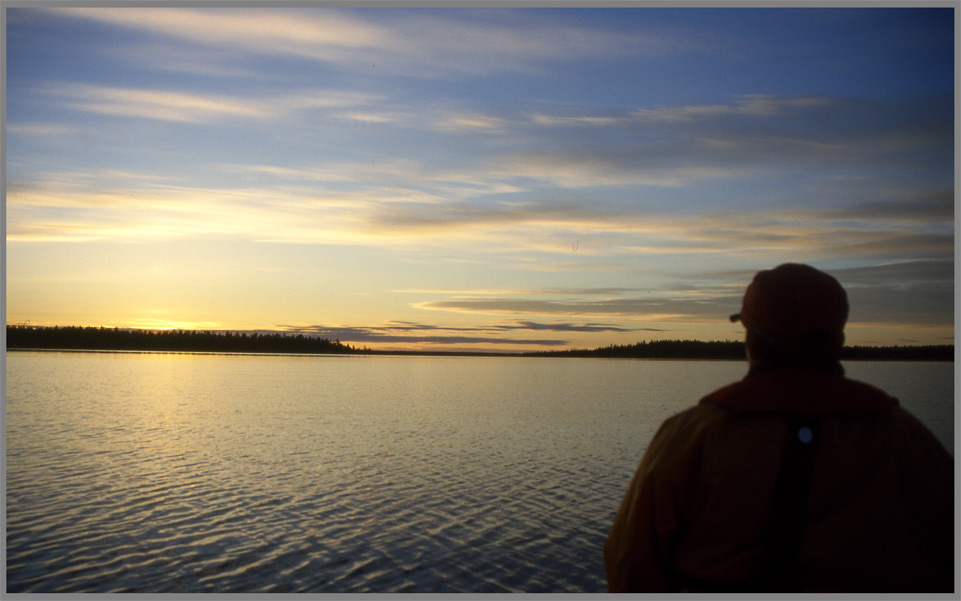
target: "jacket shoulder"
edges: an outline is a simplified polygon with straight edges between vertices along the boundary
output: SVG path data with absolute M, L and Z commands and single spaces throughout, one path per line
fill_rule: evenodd
M 824 414 L 847 412 L 881 412 L 898 405 L 898 400 L 870 384 L 826 372 L 810 370 L 777 370 L 763 374 L 750 376 L 716 390 L 700 400 L 700 404 L 713 404 L 733 412 L 750 411 L 769 411 Z

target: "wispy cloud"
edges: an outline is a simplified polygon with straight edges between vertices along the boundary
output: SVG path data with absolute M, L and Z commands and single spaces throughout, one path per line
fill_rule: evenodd
M 8 241 L 85 240 L 119 239 L 131 241 L 189 236 L 220 235 L 259 239 L 266 233 L 298 239 L 307 231 L 313 240 L 338 241 L 350 235 L 350 214 L 357 209 L 349 202 L 312 203 L 309 223 L 302 219 L 303 211 L 290 208 L 304 201 L 301 197 L 292 198 L 280 191 L 251 188 L 215 189 L 161 185 L 133 188 L 107 187 L 75 182 L 69 183 L 13 184 L 7 191 L 8 214 L 13 218 L 6 234 Z
M 380 27 L 333 12 L 326 12 L 321 16 L 292 11 L 215 9 L 147 8 L 132 7 L 121 10 L 106 8 L 67 8 L 45 9 L 63 16 L 92 20 L 187 40 L 204 45 L 225 45 L 247 53 L 291 54 L 323 59 L 338 49 L 389 47 L 394 36 L 389 28 Z
M 334 114 L 337 118 L 352 121 L 371 124 L 379 124 L 398 123 L 402 121 L 403 117 L 402 115 L 383 113 L 385 112 L 370 112 L 347 111 Z
M 735 258 L 765 253 L 773 260 L 795 256 L 826 257 L 836 254 L 885 260 L 953 256 L 952 200 L 946 192 L 888 201 L 874 200 L 842 209 L 796 209 L 763 212 L 723 211 L 673 215 L 657 210 L 566 202 L 482 203 L 449 199 L 440 192 L 403 184 L 401 167 L 386 169 L 383 174 L 395 173 L 397 180 L 343 189 L 357 174 L 349 170 L 288 168 L 263 166 L 254 168 L 269 175 L 311 184 L 215 188 L 175 186 L 161 176 L 115 170 L 53 175 L 49 182 L 11 182 L 8 187 L 8 240 L 15 241 L 50 239 L 133 238 L 149 231 L 151 237 L 200 235 L 204 233 L 283 242 L 393 246 L 410 244 L 443 245 L 455 240 L 485 254 L 525 250 L 560 255 L 603 258 L 616 256 L 689 255 L 724 252 Z
M 508 16 L 496 11 L 474 11 L 469 15 L 457 10 L 418 10 L 361 12 L 335 9 L 309 10 L 166 8 L 130 8 L 119 10 L 104 8 L 67 8 L 45 9 L 61 16 L 97 21 L 189 42 L 201 47 L 228 48 L 241 55 L 257 54 L 303 58 L 350 68 L 366 67 L 430 77 L 441 73 L 527 71 L 544 62 L 573 58 L 663 54 L 683 46 L 678 39 L 654 33 L 626 33 L 557 23 L 545 29 L 543 21 L 516 14 Z
M 255 324 L 348 322 L 314 329 L 384 344 L 511 346 L 629 338 L 640 332 L 727 332 L 706 324 L 733 311 L 755 270 L 797 259 L 837 270 L 857 304 L 856 323 L 907 323 L 944 333 L 950 325 L 955 228 L 953 66 L 948 11 L 919 12 L 914 26 L 902 27 L 881 10 L 856 23 L 817 12 L 806 23 L 783 22 L 766 10 L 754 14 L 769 26 L 761 30 L 718 10 L 721 26 L 688 11 L 411 8 L 68 7 L 15 7 L 8 11 L 7 234 L 15 290 L 32 290 L 39 269 L 78 281 L 89 269 L 63 276 L 63 264 L 121 242 L 129 254 L 150 258 L 188 247 L 211 253 L 205 267 L 223 274 L 223 286 L 243 289 L 253 263 L 275 283 L 237 305 L 290 309 Z M 205 324 L 211 296 L 195 296 L 196 315 L 150 314 L 143 306 L 126 314 Z M 879 22 L 889 31 L 927 31 L 912 47 L 877 34 Z M 161 261 L 203 280 L 193 256 Z M 317 293 L 331 270 L 363 275 Z M 118 273 L 111 284 L 121 289 L 130 283 Z M 792 32 L 783 47 L 776 31 Z
M 599 317 L 637 324 L 657 324 L 662 327 L 639 325 L 627 331 L 668 331 L 665 324 L 719 324 L 723 318 L 739 308 L 744 291 L 756 270 L 742 270 L 735 272 L 704 272 L 688 276 L 698 284 L 646 292 L 628 289 L 614 291 L 605 297 L 581 299 L 581 295 L 595 295 L 591 288 L 580 291 L 518 290 L 511 294 L 492 294 L 481 291 L 450 292 L 443 300 L 426 300 L 414 304 L 418 309 L 486 316 L 518 316 L 514 324 L 525 328 L 564 331 L 588 331 L 597 326 L 606 331 L 617 332 L 603 323 L 544 322 L 535 320 L 560 316 Z M 920 328 L 944 328 L 953 325 L 952 315 L 943 309 L 954 304 L 954 261 L 950 258 L 936 260 L 918 260 L 867 264 L 862 267 L 828 269 L 846 288 L 851 306 L 850 324 L 855 328 L 887 323 L 911 324 Z M 700 280 L 707 282 L 729 282 L 723 285 L 701 284 Z M 772 266 L 778 261 L 761 263 L 762 269 Z M 551 298 L 558 292 L 564 292 L 564 298 Z
M 873 264 L 861 267 L 842 268 L 834 271 L 834 275 L 846 286 L 852 308 L 852 318 L 859 321 L 870 322 L 892 321 L 896 317 L 903 322 L 945 326 L 953 324 L 952 316 L 943 309 L 953 305 L 956 292 L 955 283 L 955 264 L 952 258 L 938 259 L 923 259 Z
M 67 108 L 106 115 L 188 123 L 222 122 L 226 121 L 279 119 L 288 116 L 295 111 L 353 108 L 369 103 L 376 97 L 366 93 L 331 90 L 300 90 L 279 96 L 256 98 L 198 93 L 103 86 L 98 85 L 61 83 L 45 86 L 41 91 L 48 96 L 56 98 Z
M 927 191 L 907 190 L 897 190 L 889 191 L 890 198 L 859 201 L 851 205 L 819 210 L 811 213 L 823 219 L 853 222 L 881 222 L 911 226 L 942 225 L 951 227 L 955 214 L 955 192 L 949 189 Z
M 332 326 L 316 325 L 308 326 L 282 325 L 277 327 L 287 333 L 321 337 L 356 344 L 393 344 L 416 345 L 422 344 L 439 345 L 475 345 L 542 346 L 552 347 L 565 345 L 567 341 L 560 339 L 530 338 L 514 338 L 493 334 L 498 331 L 482 328 L 453 328 L 395 322 L 382 326 Z
M 62 84 L 51 90 L 53 94 L 62 97 L 65 105 L 71 108 L 114 116 L 121 116 L 195 123 L 217 118 L 248 118 L 261 119 L 269 117 L 271 113 L 263 103 L 227 97 L 156 90 L 129 89 L 83 84 Z
M 883 285 L 888 286 L 895 282 L 900 286 L 925 286 L 937 284 L 943 286 L 952 284 L 954 280 L 955 262 L 950 259 L 921 259 L 923 260 L 902 261 L 858 267 L 843 268 L 834 270 L 834 274 L 844 280 L 846 284 L 858 286 L 874 286 Z
M 603 127 L 659 124 L 670 125 L 715 122 L 719 119 L 773 117 L 796 113 L 805 109 L 830 106 L 837 101 L 828 98 L 812 97 L 796 97 L 786 98 L 767 95 L 745 95 L 737 98 L 733 103 L 723 104 L 672 106 L 668 107 L 643 107 L 624 111 L 619 115 L 592 115 L 588 114 L 572 115 L 564 115 L 537 113 L 531 115 L 532 122 L 537 125 L 555 127 Z
M 897 101 L 874 101 L 833 98 L 751 96 L 726 104 L 637 109 L 614 116 L 607 114 L 554 115 L 536 114 L 531 119 L 533 124 L 554 129 L 574 127 L 603 131 L 614 129 L 624 134 L 600 149 L 569 144 L 563 151 L 541 152 L 539 163 L 568 166 L 587 165 L 602 181 L 625 170 L 647 175 L 652 182 L 681 183 L 694 177 L 749 174 L 824 166 L 851 168 L 883 165 L 928 169 L 945 167 L 946 153 L 952 147 L 951 124 L 952 96 L 944 96 Z M 676 173 L 681 177 L 659 176 L 664 170 Z M 638 184 L 645 176 L 637 175 Z
M 433 126 L 437 131 L 450 132 L 491 133 L 504 133 L 506 123 L 504 119 L 483 113 L 471 112 L 472 113 L 451 114 L 447 115 L 436 121 Z
M 622 327 L 611 324 L 583 323 L 541 323 L 530 321 L 518 321 L 509 325 L 495 325 L 493 329 L 506 331 L 515 330 L 549 331 L 566 332 L 625 332 L 636 331 L 636 329 Z
M 710 303 L 706 299 L 668 298 L 653 299 L 643 298 L 626 298 L 584 301 L 558 301 L 534 299 L 475 298 L 418 303 L 416 307 L 422 309 L 493 315 L 538 315 L 617 316 L 652 322 L 693 322 L 700 321 L 717 322 L 719 316 L 732 306 L 736 308 L 738 296 L 727 297 L 722 309 L 716 300 Z
M 407 321 L 394 321 L 378 326 L 337 326 L 315 325 L 307 326 L 285 325 L 277 326 L 283 331 L 294 334 L 301 334 L 339 340 L 343 342 L 357 343 L 398 344 L 485 345 L 502 343 L 512 345 L 553 347 L 568 344 L 570 340 L 557 338 L 539 338 L 527 336 L 515 337 L 505 336 L 505 333 L 534 334 L 542 332 L 577 333 L 621 333 L 639 331 L 665 331 L 657 328 L 626 328 L 615 324 L 555 321 L 545 323 L 528 320 L 518 320 L 483 326 L 463 327 L 443 326 Z
M 748 95 L 740 97 L 734 104 L 690 105 L 675 107 L 640 108 L 631 113 L 631 118 L 643 122 L 691 122 L 734 117 L 773 117 L 800 110 L 825 106 L 832 103 L 831 99 L 814 97 L 780 98 L 768 95 Z

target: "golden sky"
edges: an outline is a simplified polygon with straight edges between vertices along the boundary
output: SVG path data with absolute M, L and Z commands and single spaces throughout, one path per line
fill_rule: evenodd
M 617 9 L 387 8 L 6 8 L 6 306 L 8 323 L 305 332 L 373 348 L 518 351 L 587 348 L 656 339 L 740 339 L 741 326 L 728 322 L 754 272 L 785 262 L 807 262 L 836 276 L 848 290 L 852 308 L 847 335 L 850 344 L 944 344 L 954 339 L 954 19 L 952 9 L 662 9 L 642 7 Z

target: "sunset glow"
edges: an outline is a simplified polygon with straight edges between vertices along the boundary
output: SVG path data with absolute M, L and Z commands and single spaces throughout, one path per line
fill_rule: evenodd
M 955 334 L 955 13 L 953 8 L 536 8 L 6 8 L 6 320 L 11 324 L 298 332 L 377 349 L 516 351 L 586 348 L 661 339 L 736 340 L 744 330 L 729 320 L 754 272 L 786 262 L 807 262 L 836 276 L 848 290 L 852 310 L 846 337 L 851 344 L 951 344 Z

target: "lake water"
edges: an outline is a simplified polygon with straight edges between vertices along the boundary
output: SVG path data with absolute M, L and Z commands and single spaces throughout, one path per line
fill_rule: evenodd
M 6 360 L 7 592 L 604 592 L 602 546 L 621 497 L 647 444 L 660 422 L 715 388 L 745 375 L 745 363 L 542 358 L 275 356 L 108 353 L 9 352 Z M 849 363 L 848 375 L 883 387 L 921 418 L 954 453 L 954 364 L 927 363 Z

